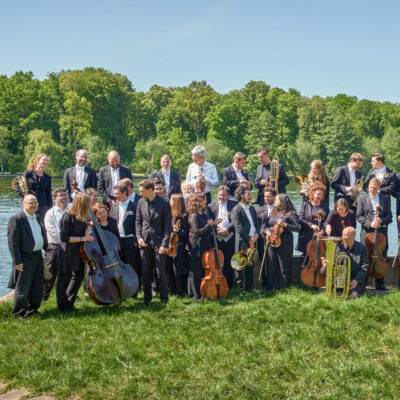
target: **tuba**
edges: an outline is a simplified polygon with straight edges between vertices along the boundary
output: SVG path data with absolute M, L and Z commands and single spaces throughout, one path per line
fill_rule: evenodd
M 341 252 L 336 256 L 337 245 L 342 239 L 338 237 L 327 237 L 320 239 L 325 241 L 326 249 L 326 257 L 328 261 L 326 272 L 326 293 L 331 298 L 347 298 L 349 291 L 351 268 L 351 261 L 349 256 L 345 252 Z
M 19 189 L 23 192 L 24 196 L 28 195 L 29 194 L 29 190 L 27 180 L 25 176 L 23 175 L 13 178 L 11 183 L 11 187 L 17 194 Z
M 273 186 L 276 193 L 278 193 L 278 189 L 279 171 L 279 160 L 278 156 L 274 156 L 271 162 L 270 169 L 270 178 L 271 184 L 273 181 Z

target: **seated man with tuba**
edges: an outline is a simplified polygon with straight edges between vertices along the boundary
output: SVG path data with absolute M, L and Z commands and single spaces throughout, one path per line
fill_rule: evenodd
M 253 268 L 254 264 L 257 259 L 257 253 L 256 242 L 259 236 L 259 224 L 255 209 L 250 204 L 252 200 L 250 189 L 244 185 L 239 185 L 235 192 L 235 198 L 239 202 L 233 209 L 231 213 L 231 220 L 236 232 L 235 237 L 235 255 L 231 258 L 234 262 L 238 255 L 243 252 L 245 260 L 237 263 L 231 262 L 232 266 L 235 270 L 236 283 L 241 292 L 246 291 L 251 292 L 254 290 L 253 277 Z
M 349 293 L 351 297 L 360 297 L 364 291 L 367 271 L 368 271 L 369 263 L 366 246 L 355 240 L 356 230 L 354 227 L 349 226 L 344 229 L 342 235 L 342 242 L 337 244 L 334 260 L 323 259 L 322 264 L 321 273 L 329 274 L 329 271 L 334 271 L 336 265 L 333 265 L 333 268 L 327 268 L 329 263 L 334 264 L 339 257 L 338 256 L 343 253 L 350 258 L 351 270 L 349 283 Z M 335 285 L 335 280 L 333 279 L 331 284 Z M 327 292 L 330 290 L 327 286 Z

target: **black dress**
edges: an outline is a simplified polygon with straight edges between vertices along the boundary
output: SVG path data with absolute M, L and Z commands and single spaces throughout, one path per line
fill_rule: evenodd
M 188 219 L 189 225 L 189 234 L 187 244 L 187 249 L 189 253 L 189 264 L 188 287 L 188 297 L 194 299 L 201 299 L 200 288 L 201 281 L 204 275 L 204 271 L 201 260 L 203 252 L 209 249 L 209 235 L 212 229 L 211 225 L 207 223 L 208 219 L 205 213 L 200 214 L 196 213 L 190 214 Z
M 292 269 L 293 247 L 293 232 L 298 232 L 300 229 L 299 217 L 295 211 L 291 211 L 286 213 L 279 212 L 275 215 L 270 216 L 269 221 L 270 228 L 269 229 L 270 233 L 273 233 L 273 228 L 275 224 L 277 224 L 279 219 L 282 219 L 287 225 L 284 229 L 281 238 L 281 245 L 275 248 L 268 245 L 266 257 L 267 261 L 265 266 L 267 271 L 264 289 L 268 290 L 281 289 L 288 287 L 292 281 Z
M 58 308 L 62 311 L 73 310 L 74 302 L 84 276 L 84 264 L 81 258 L 80 253 L 81 242 L 69 243 L 70 237 L 81 237 L 85 235 L 87 223 L 78 220 L 67 212 L 65 212 L 62 217 L 60 223 L 60 244 L 58 252 L 58 256 L 59 274 L 57 282 L 57 300 Z
M 301 252 L 305 255 L 306 251 L 306 246 L 308 241 L 312 239 L 314 232 L 310 225 L 318 225 L 318 213 L 321 209 L 322 212 L 321 229 L 323 228 L 323 225 L 329 213 L 329 208 L 327 204 L 323 202 L 318 206 L 313 206 L 311 202 L 307 200 L 303 200 L 300 211 L 299 215 L 299 219 L 301 227 L 299 234 L 298 243 L 296 249 Z
M 28 194 L 35 195 L 38 201 L 38 209 L 37 213 L 40 218 L 42 223 L 44 223 L 44 218 L 47 211 L 49 209 L 53 206 L 51 190 L 51 176 L 43 172 L 43 176 L 39 176 L 35 170 L 28 170 L 23 173 L 27 181 L 28 187 Z M 24 194 L 18 183 L 16 186 L 17 191 L 16 191 L 19 196 L 24 197 Z
M 110 217 L 107 217 L 107 225 L 101 225 L 99 222 L 100 227 L 104 230 L 112 233 L 119 238 L 119 231 L 117 222 L 114 218 Z
M 324 225 L 324 229 L 326 229 L 327 225 L 331 225 L 332 231 L 331 236 L 341 237 L 344 227 L 352 226 L 352 227 L 356 228 L 356 216 L 355 212 L 349 209 L 347 215 L 344 217 L 342 217 L 333 210 L 329 214 L 325 221 Z

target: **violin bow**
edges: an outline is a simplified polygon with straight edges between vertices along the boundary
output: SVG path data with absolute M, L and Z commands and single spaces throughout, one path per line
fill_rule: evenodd
M 266 255 L 267 248 L 268 246 L 268 242 L 267 237 L 265 237 L 264 242 L 264 251 L 262 260 L 261 265 L 259 276 L 259 280 L 261 280 L 262 271 L 264 267 L 264 263 Z M 266 270 L 266 277 L 267 275 L 267 267 Z

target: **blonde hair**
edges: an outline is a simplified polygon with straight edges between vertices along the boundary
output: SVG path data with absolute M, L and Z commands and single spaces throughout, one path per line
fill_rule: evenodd
M 324 162 L 320 160 L 315 160 L 310 164 L 310 168 L 311 168 L 315 167 L 318 171 L 318 176 L 314 175 L 312 171 L 311 170 L 308 176 L 310 180 L 313 180 L 313 178 L 318 178 L 319 181 L 325 185 L 328 179 L 328 178 Z
M 76 192 L 74 197 L 72 203 L 71 207 L 66 211 L 69 214 L 73 216 L 79 221 L 86 222 L 90 217 L 89 211 L 90 203 L 90 198 L 89 196 L 85 194 L 80 192 Z

